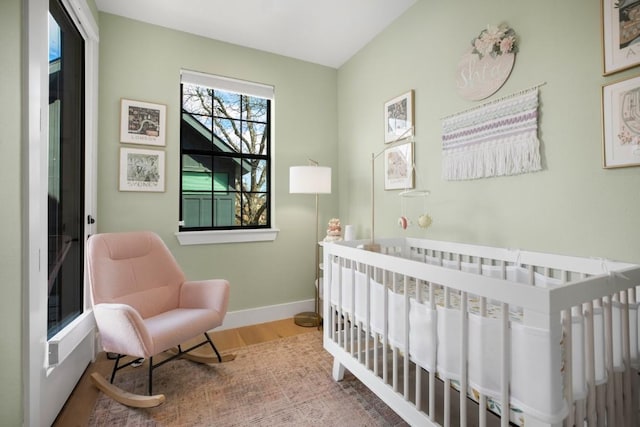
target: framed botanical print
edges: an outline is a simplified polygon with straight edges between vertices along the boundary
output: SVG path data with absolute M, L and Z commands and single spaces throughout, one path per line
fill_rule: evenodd
M 640 76 L 638 76 L 607 85 L 602 86 L 603 136 L 603 168 L 611 168 L 634 166 L 640 166 Z
M 640 0 L 602 0 L 602 21 L 604 75 L 611 74 L 640 64 Z
M 414 125 L 414 110 L 413 89 L 385 103 L 384 109 L 385 143 L 390 143 L 403 138 L 408 137 L 413 135 Z

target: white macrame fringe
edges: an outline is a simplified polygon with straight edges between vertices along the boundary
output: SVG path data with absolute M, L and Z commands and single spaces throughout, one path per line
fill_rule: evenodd
M 442 175 L 444 180 L 466 180 L 494 176 L 514 175 L 542 170 L 539 151 L 539 141 L 535 132 L 476 144 L 469 148 L 454 149 L 443 152 L 443 166 Z

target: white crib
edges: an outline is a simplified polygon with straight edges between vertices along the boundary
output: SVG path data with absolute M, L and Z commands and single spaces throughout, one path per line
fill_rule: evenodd
M 635 288 L 640 284 L 640 266 L 599 259 L 589 259 L 437 241 L 407 238 L 378 240 L 382 252 L 377 253 L 358 248 L 364 241 L 323 244 L 323 268 L 324 346 L 334 357 L 333 377 L 338 381 L 342 379 L 346 368 L 375 393 L 411 425 L 470 425 L 583 426 L 638 426 L 638 416 L 638 305 Z

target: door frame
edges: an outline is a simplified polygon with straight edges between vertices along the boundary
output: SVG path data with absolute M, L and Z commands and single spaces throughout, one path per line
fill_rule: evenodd
M 37 426 L 51 425 L 89 362 L 95 358 L 95 322 L 91 311 L 86 276 L 84 282 L 84 312 L 51 340 L 47 340 L 47 259 L 48 248 L 47 215 L 48 165 L 48 78 L 49 74 L 48 51 L 48 0 L 26 0 L 23 4 L 25 77 L 23 81 L 23 108 L 25 119 L 23 125 L 23 209 L 26 219 L 23 231 L 23 344 L 23 403 L 24 425 Z M 85 41 L 85 214 L 95 217 L 97 180 L 98 39 L 98 26 L 85 0 L 61 0 Z M 59 359 L 57 364 L 49 364 L 49 349 L 58 351 Z M 85 224 L 85 238 L 96 231 L 97 223 Z

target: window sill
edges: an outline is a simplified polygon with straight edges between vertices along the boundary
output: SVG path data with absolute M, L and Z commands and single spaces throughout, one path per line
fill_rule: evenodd
M 253 242 L 274 241 L 280 229 L 272 228 L 270 229 L 234 230 L 204 231 L 180 232 L 175 233 L 180 245 L 218 244 L 227 243 L 242 243 Z

